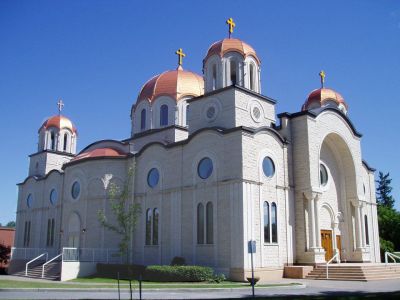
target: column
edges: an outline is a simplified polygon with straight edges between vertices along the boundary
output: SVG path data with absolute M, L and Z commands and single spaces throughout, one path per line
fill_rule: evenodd
M 362 246 L 361 241 L 362 234 L 361 229 L 360 212 L 360 205 L 357 203 L 355 206 L 355 213 L 356 237 L 356 247 L 357 249 L 361 249 Z
M 361 205 L 359 211 L 360 215 L 360 219 L 361 233 L 361 244 L 363 248 L 366 248 L 366 243 L 365 226 L 365 220 L 363 216 L 363 209 Z
M 315 229 L 316 243 L 316 247 L 318 248 L 322 248 L 321 243 L 321 238 L 319 220 L 319 200 L 318 195 L 314 198 L 315 212 L 315 216 L 314 214 L 315 220 Z
M 314 197 L 310 197 L 309 199 L 308 197 L 309 216 L 309 225 L 310 243 L 310 248 L 312 249 L 316 248 L 315 229 L 315 214 Z

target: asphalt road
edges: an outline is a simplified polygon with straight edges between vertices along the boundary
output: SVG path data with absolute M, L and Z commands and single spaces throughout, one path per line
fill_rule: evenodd
M 398 291 L 400 296 L 400 279 L 394 280 L 375 281 L 365 282 L 337 281 L 297 280 L 287 280 L 287 283 L 292 282 L 302 283 L 302 286 L 286 287 L 256 288 L 256 296 L 273 297 L 289 297 L 309 295 L 323 296 L 364 294 L 371 293 L 393 292 Z M 16 290 L 0 289 L 0 299 L 118 299 L 118 295 L 117 291 L 108 289 L 102 290 L 67 289 L 63 290 L 47 289 L 36 289 Z M 245 289 L 170 289 L 148 290 L 143 290 L 143 299 L 221 299 L 244 298 L 251 296 L 251 288 Z M 121 294 L 121 299 L 130 299 L 128 291 L 124 290 Z M 133 291 L 133 299 L 139 299 L 138 289 Z

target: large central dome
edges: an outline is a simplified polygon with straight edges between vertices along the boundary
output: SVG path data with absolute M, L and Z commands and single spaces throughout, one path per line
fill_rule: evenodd
M 184 97 L 196 97 L 204 94 L 204 82 L 203 77 L 193 72 L 183 70 L 181 66 L 174 70 L 167 71 L 152 78 L 143 86 L 137 100 L 137 104 L 139 101 L 146 100 L 151 102 L 160 96 L 168 96 L 176 100 L 177 102 Z

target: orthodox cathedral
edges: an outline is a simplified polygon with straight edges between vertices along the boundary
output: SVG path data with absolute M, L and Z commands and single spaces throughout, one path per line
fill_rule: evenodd
M 209 266 L 235 280 L 243 280 L 251 269 L 248 243 L 255 240 L 254 267 L 258 276 L 282 276 L 284 266 L 299 264 L 313 265 L 326 262 L 334 257 L 343 262 L 380 262 L 378 226 L 373 169 L 362 159 L 360 134 L 347 115 L 350 106 L 336 90 L 324 87 L 325 73 L 321 71 L 321 87 L 310 92 L 304 103 L 299 103 L 299 112 L 275 114 L 276 101 L 261 93 L 261 59 L 250 45 L 228 34 L 229 38 L 212 43 L 203 59 L 203 75 L 182 69 L 182 59 L 185 55 L 180 48 L 177 52 L 179 63 L 177 69 L 163 72 L 150 79 L 143 85 L 131 110 L 131 136 L 124 140 L 101 140 L 87 146 L 77 154 L 78 132 L 72 121 L 61 114 L 62 105 L 59 101 L 59 114 L 49 118 L 39 127 L 37 152 L 30 155 L 29 176 L 19 184 L 16 236 L 13 258 L 33 258 L 42 253 L 48 253 L 48 260 L 68 250 L 77 253 L 72 261 L 94 263 L 111 261 L 120 241 L 120 236 L 100 225 L 98 211 L 103 210 L 109 222 L 116 222 L 109 201 L 109 183 L 121 186 L 127 183 L 129 167 L 134 164 L 135 173 L 131 181 L 132 201 L 140 204 L 141 210 L 129 249 L 131 262 L 140 265 L 169 264 L 174 257 L 183 257 L 187 264 Z M 231 34 L 235 23 L 228 19 Z

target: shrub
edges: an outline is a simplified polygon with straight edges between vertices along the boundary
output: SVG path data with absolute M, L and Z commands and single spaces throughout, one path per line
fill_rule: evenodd
M 173 266 L 185 266 L 186 264 L 185 258 L 177 256 L 175 256 L 172 260 L 170 265 Z
M 220 283 L 226 280 L 226 279 L 225 275 L 221 273 L 222 274 L 215 274 L 212 279 L 211 281 L 216 283 Z
M 213 271 L 210 267 L 194 266 L 164 266 L 154 265 L 146 267 L 144 279 L 149 281 L 164 282 L 195 282 L 208 281 L 213 279 Z

